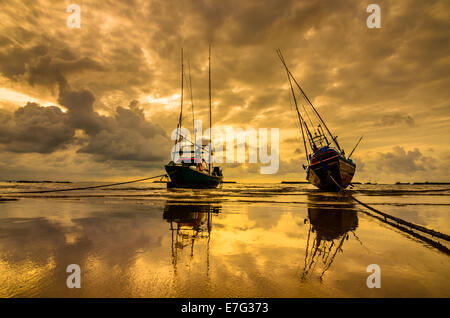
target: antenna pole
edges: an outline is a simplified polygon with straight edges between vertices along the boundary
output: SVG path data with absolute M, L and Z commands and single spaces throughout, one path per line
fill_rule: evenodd
M 347 159 L 350 159 L 351 156 L 359 144 L 363 138 L 363 136 L 361 136 L 359 140 L 349 155 Z

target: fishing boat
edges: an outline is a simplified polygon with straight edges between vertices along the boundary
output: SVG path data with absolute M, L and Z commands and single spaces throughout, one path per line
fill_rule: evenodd
M 175 143 L 177 151 L 172 153 L 172 160 L 164 167 L 170 180 L 167 184 L 167 188 L 194 188 L 198 189 L 205 188 L 215 188 L 222 184 L 223 178 L 222 168 L 218 167 L 214 167 L 212 160 L 212 137 L 210 128 L 209 144 L 205 145 L 202 140 L 202 135 L 200 145 L 197 140 L 195 125 L 193 96 L 192 91 L 192 83 L 190 73 L 190 63 L 189 66 L 189 86 L 192 110 L 192 117 L 194 125 L 194 142 L 190 141 L 187 136 L 183 136 L 181 132 L 183 113 L 184 85 L 185 78 L 184 71 L 183 50 L 181 50 L 181 101 L 179 118 Z M 209 46 L 209 126 L 212 127 L 211 74 L 211 49 Z
M 322 118 L 290 71 L 279 48 L 277 53 L 287 73 L 291 94 L 295 107 L 297 122 L 301 131 L 307 165 L 302 165 L 306 172 L 306 180 L 321 190 L 330 191 L 339 191 L 344 189 L 350 185 L 356 169 L 356 165 L 350 158 L 354 151 L 361 141 L 362 136 L 347 158 L 344 149 L 340 146 L 337 140 L 337 136 L 332 134 Z M 293 82 L 298 90 L 297 95 L 293 84 Z M 303 99 L 297 99 L 298 94 Z

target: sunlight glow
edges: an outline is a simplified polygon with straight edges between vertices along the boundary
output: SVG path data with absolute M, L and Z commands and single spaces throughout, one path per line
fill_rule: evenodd
M 157 95 L 147 95 L 140 98 L 140 102 L 160 105 L 169 110 L 171 109 L 175 109 L 179 107 L 180 99 L 181 95 L 177 93 L 167 97 L 161 97 Z
M 10 102 L 16 105 L 24 106 L 27 102 L 32 102 L 40 104 L 40 105 L 45 107 L 54 105 L 56 104 L 48 101 L 43 101 L 29 96 L 24 94 L 20 93 L 4 88 L 0 88 L 0 101 L 3 101 Z

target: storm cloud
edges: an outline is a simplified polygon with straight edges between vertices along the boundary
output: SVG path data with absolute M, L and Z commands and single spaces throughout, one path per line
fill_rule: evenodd
M 0 113 L 0 143 L 4 144 L 7 151 L 22 153 L 30 153 L 34 152 L 41 153 L 51 153 L 58 149 L 63 148 L 74 139 L 75 129 L 69 125 L 66 115 L 57 106 L 43 107 L 35 103 L 28 103 L 23 107 L 19 108 L 14 114 Z
M 96 155 L 101 160 L 122 160 L 151 161 L 162 160 L 166 158 L 169 151 L 169 139 L 164 130 L 159 126 L 146 121 L 143 111 L 133 101 L 128 108 L 117 107 L 115 117 L 111 118 L 103 118 L 103 122 L 104 126 L 97 132 L 90 134 L 89 143 L 77 151 Z
M 66 148 L 70 143 L 83 144 L 77 151 L 95 155 L 97 160 L 106 160 L 150 161 L 163 159 L 166 152 L 168 137 L 162 128 L 147 121 L 143 112 L 136 101 L 132 101 L 127 109 L 118 105 L 114 117 L 100 115 L 93 110 L 94 96 L 90 91 L 86 90 L 75 91 L 63 88 L 59 100 L 61 105 L 67 108 L 67 112 L 63 112 L 58 106 L 43 107 L 35 103 L 29 103 L 15 111 L 13 115 L 4 112 L 0 113 L 0 143 L 5 144 L 5 150 L 20 153 L 51 153 L 57 150 Z M 84 132 L 84 138 L 75 138 L 76 129 Z

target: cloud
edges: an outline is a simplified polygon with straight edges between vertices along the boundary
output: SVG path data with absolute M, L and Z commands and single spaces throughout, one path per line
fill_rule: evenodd
M 0 113 L 0 143 L 5 144 L 5 150 L 13 152 L 24 153 L 36 152 L 39 153 L 51 153 L 58 149 L 64 148 L 73 140 L 75 133 L 75 129 L 68 124 L 66 115 L 57 106 L 43 107 L 35 103 L 28 103 L 24 106 L 16 110 L 12 116 L 7 113 Z
M 88 89 L 74 90 L 68 89 L 66 84 L 61 84 L 60 93 L 58 100 L 60 104 L 68 109 L 68 120 L 73 127 L 83 129 L 89 135 L 94 135 L 103 129 L 106 125 L 106 118 L 101 116 L 95 111 L 93 106 L 95 99 L 94 95 Z
M 63 56 L 58 58 L 47 55 L 38 57 L 27 61 L 27 80 L 32 85 L 46 85 L 50 86 L 56 83 L 60 85 L 67 85 L 65 77 L 73 73 L 79 73 L 85 70 L 97 71 L 102 70 L 102 67 L 95 61 L 88 57 L 77 58 L 71 55 L 72 53 L 68 51 L 62 51 Z
M 134 165 L 170 156 L 168 149 L 155 150 L 164 145 L 165 135 L 176 127 L 178 108 L 173 107 L 173 96 L 180 93 L 180 50 L 183 46 L 191 65 L 196 119 L 206 120 L 208 113 L 208 44 L 212 42 L 212 88 L 214 125 L 250 128 L 280 127 L 280 136 L 293 136 L 283 132 L 295 129 L 295 115 L 290 110 L 286 75 L 273 49 L 280 47 L 294 75 L 346 150 L 359 135 L 366 135 L 362 147 L 369 146 L 372 154 L 383 151 L 386 144 L 404 145 L 406 149 L 424 149 L 432 145 L 436 150 L 436 158 L 441 158 L 448 145 L 440 136 L 449 134 L 448 121 L 450 117 L 448 68 L 450 52 L 448 44 L 450 22 L 443 13 L 449 10 L 448 1 L 381 1 L 382 29 L 368 29 L 365 24 L 367 4 L 354 0 L 334 2 L 324 1 L 233 0 L 225 1 L 195 0 L 139 0 L 115 3 L 86 1 L 81 4 L 82 28 L 74 30 L 66 27 L 66 3 L 41 0 L 33 3 L 3 2 L 0 14 L 0 85 L 9 90 L 33 97 L 33 101 L 52 101 L 68 111 L 60 115 L 61 127 L 44 117 L 53 118 L 40 108 L 33 109 L 33 116 L 49 122 L 52 130 L 62 129 L 59 139 L 52 139 L 40 128 L 42 145 L 19 128 L 13 113 L 1 112 L 3 150 L 20 152 L 27 151 L 50 153 L 69 147 L 75 156 L 91 155 L 93 168 L 101 160 L 127 167 L 127 156 Z M 301 142 L 292 148 L 295 141 L 289 138 L 282 142 L 280 155 L 286 162 L 302 155 L 294 152 L 296 147 L 302 149 Z M 369 156 L 362 148 L 357 151 L 366 165 L 367 174 L 378 174 L 375 165 L 369 165 Z M 147 101 L 150 95 L 155 100 L 170 100 L 172 105 Z M 136 110 L 127 105 L 133 100 L 143 101 Z M 424 166 L 417 158 L 415 166 Z
M 90 135 L 89 143 L 77 151 L 84 153 L 95 154 L 99 160 L 120 160 L 151 161 L 162 160 L 168 157 L 171 143 L 165 132 L 162 128 L 147 121 L 146 120 L 142 109 L 138 108 L 137 104 L 135 101 L 130 104 L 129 108 L 117 107 L 115 118 L 104 118 L 104 127 L 99 132 Z
M 59 102 L 69 110 L 65 113 L 57 106 L 43 107 L 35 103 L 30 103 L 18 109 L 12 116 L 4 112 L 0 112 L 0 143 L 4 144 L 7 151 L 23 153 L 52 153 L 57 150 L 66 148 L 70 143 L 75 144 L 80 142 L 74 138 L 76 129 L 84 131 L 86 139 L 84 144 L 77 152 L 95 155 L 95 159 L 99 161 L 117 160 L 136 161 L 150 161 L 161 160 L 166 157 L 169 152 L 169 138 L 162 128 L 147 121 L 143 112 L 135 100 L 130 103 L 129 108 L 117 107 L 114 117 L 102 116 L 93 110 L 93 105 L 95 98 L 89 90 L 74 90 L 64 87 L 61 91 Z
M 415 121 L 414 120 L 411 116 L 404 114 L 397 113 L 395 114 L 391 114 L 383 115 L 380 119 L 380 120 L 376 122 L 376 125 L 384 127 L 400 126 L 404 126 L 411 127 L 415 125 Z
M 69 82 L 86 72 L 104 72 L 104 66 L 93 58 L 85 56 L 69 46 L 67 42 L 44 36 L 34 38 L 35 44 L 22 44 L 4 37 L 0 49 L 0 73 L 12 81 L 50 89 L 58 88 L 58 104 L 68 111 L 64 113 L 58 106 L 43 107 L 35 103 L 29 103 L 16 111 L 13 116 L 5 112 L 1 112 L 0 143 L 4 144 L 4 150 L 19 153 L 51 153 L 65 148 L 69 145 L 78 145 L 81 141 L 73 136 L 78 129 L 84 132 L 84 143 L 77 152 L 92 154 L 97 161 L 124 160 L 131 162 L 160 160 L 168 155 L 168 136 L 162 128 L 146 120 L 142 109 L 133 101 L 128 108 L 118 106 L 111 110 L 111 116 L 100 115 L 95 109 L 96 98 L 90 89 L 82 88 L 78 89 L 70 87 Z M 129 64 L 137 60 L 126 50 L 116 50 L 111 59 L 120 59 L 128 62 L 126 67 L 123 62 L 115 63 L 115 67 L 127 72 L 139 73 L 139 69 Z M 129 54 L 129 58 L 123 57 Z
M 378 153 L 377 164 L 378 168 L 386 172 L 392 173 L 405 174 L 413 174 L 419 171 L 432 170 L 436 169 L 435 162 L 437 161 L 431 157 L 424 156 L 419 149 L 416 148 L 412 150 L 406 151 L 403 147 L 397 146 L 394 147 L 392 152 L 382 153 Z
M 46 54 L 47 50 L 45 46 L 40 45 L 32 46 L 28 48 L 24 48 L 19 45 L 15 45 L 12 41 L 5 37 L 2 38 L 5 40 L 0 43 L 1 50 L 0 51 L 0 73 L 12 80 L 16 81 L 20 80 L 22 75 L 26 74 L 27 62 L 28 62 Z

